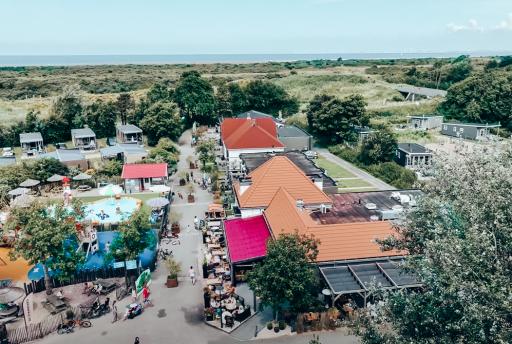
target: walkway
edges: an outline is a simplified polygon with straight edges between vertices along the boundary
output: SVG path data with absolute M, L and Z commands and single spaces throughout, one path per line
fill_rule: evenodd
M 212 201 L 211 195 L 196 187 L 196 203 L 189 204 L 184 200 L 177 199 L 174 207 L 183 214 L 181 222 L 181 245 L 169 247 L 174 251 L 175 258 L 182 263 L 183 271 L 181 275 L 179 287 L 169 289 L 164 286 L 167 274 L 164 267 L 161 263 L 153 273 L 152 296 L 155 306 L 147 309 L 137 318 L 112 324 L 110 315 L 94 320 L 92 329 L 77 329 L 73 334 L 63 335 L 50 335 L 37 343 L 58 344 L 72 343 L 76 344 L 133 343 L 135 337 L 140 336 L 141 344 L 160 343 L 208 344 L 235 344 L 241 342 L 221 331 L 206 325 L 203 320 L 202 278 L 193 287 L 186 276 L 188 269 L 191 265 L 195 267 L 197 275 L 201 277 L 200 260 L 202 239 L 200 233 L 193 228 L 193 218 L 204 214 L 208 204 Z M 186 132 L 180 140 L 184 145 L 180 147 L 181 153 L 177 171 L 188 171 L 187 156 L 195 154 L 190 145 L 190 132 Z M 344 336 L 339 332 L 320 333 L 322 344 L 344 344 L 359 343 L 354 336 Z M 299 335 L 264 341 L 250 341 L 254 343 L 274 343 L 307 344 L 313 335 Z M 173 179 L 174 191 L 186 195 L 186 191 L 177 185 L 178 181 Z M 129 300 L 125 299 L 118 308 L 122 312 Z
M 337 164 L 363 180 L 374 186 L 378 190 L 395 190 L 396 188 L 390 185 L 375 177 L 363 170 L 346 161 L 331 153 L 325 148 L 317 148 L 316 151 L 322 156 L 326 159 L 332 162 Z M 357 187 L 358 189 L 361 187 Z

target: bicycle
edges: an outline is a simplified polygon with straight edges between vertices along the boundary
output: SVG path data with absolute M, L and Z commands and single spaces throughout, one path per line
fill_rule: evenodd
M 89 328 L 93 325 L 92 324 L 89 320 L 77 319 L 75 320 L 69 320 L 67 324 L 69 326 L 75 327 L 77 326 L 81 328 Z

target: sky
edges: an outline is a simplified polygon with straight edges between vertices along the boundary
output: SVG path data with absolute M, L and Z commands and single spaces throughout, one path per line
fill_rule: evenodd
M 0 55 L 136 54 L 202 54 L 379 53 L 405 53 L 471 51 L 512 51 L 512 0 L 270 0 L 14 0 L 0 0 Z

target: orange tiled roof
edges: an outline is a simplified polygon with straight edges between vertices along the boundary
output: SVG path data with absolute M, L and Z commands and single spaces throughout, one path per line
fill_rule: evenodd
M 241 118 L 228 118 L 223 120 L 221 127 L 221 136 L 225 146 L 229 149 L 265 148 L 281 148 L 285 146 L 277 139 L 277 130 L 274 121 L 270 118 L 247 119 Z
M 332 204 L 331 199 L 310 180 L 294 163 L 285 156 L 275 156 L 257 168 L 248 175 L 252 179 L 252 184 L 241 195 L 240 190 L 240 185 L 238 182 L 234 183 L 234 188 L 239 204 L 241 208 L 254 208 L 267 207 L 280 187 L 285 188 L 295 200 L 302 199 L 306 205 L 311 204 Z
M 265 217 L 274 235 L 277 236 L 282 233 L 286 234 L 295 233 L 312 235 L 320 240 L 318 262 L 353 259 L 372 258 L 402 255 L 405 253 L 397 250 L 383 251 L 375 239 L 383 239 L 396 233 L 389 222 L 383 221 L 332 224 L 326 225 L 319 224 L 311 218 L 307 209 L 300 210 L 296 207 L 294 198 L 282 187 L 276 194 L 271 203 L 264 212 Z

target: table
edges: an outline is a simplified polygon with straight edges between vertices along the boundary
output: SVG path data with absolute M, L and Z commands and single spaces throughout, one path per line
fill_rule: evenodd
M 217 256 L 221 256 L 225 254 L 225 251 L 222 249 L 218 250 L 212 250 L 212 255 Z
M 219 249 L 221 248 L 220 244 L 216 244 L 210 243 L 208 245 L 208 249 Z
M 206 284 L 209 285 L 221 285 L 222 283 L 222 279 L 220 278 L 210 278 L 206 279 Z

